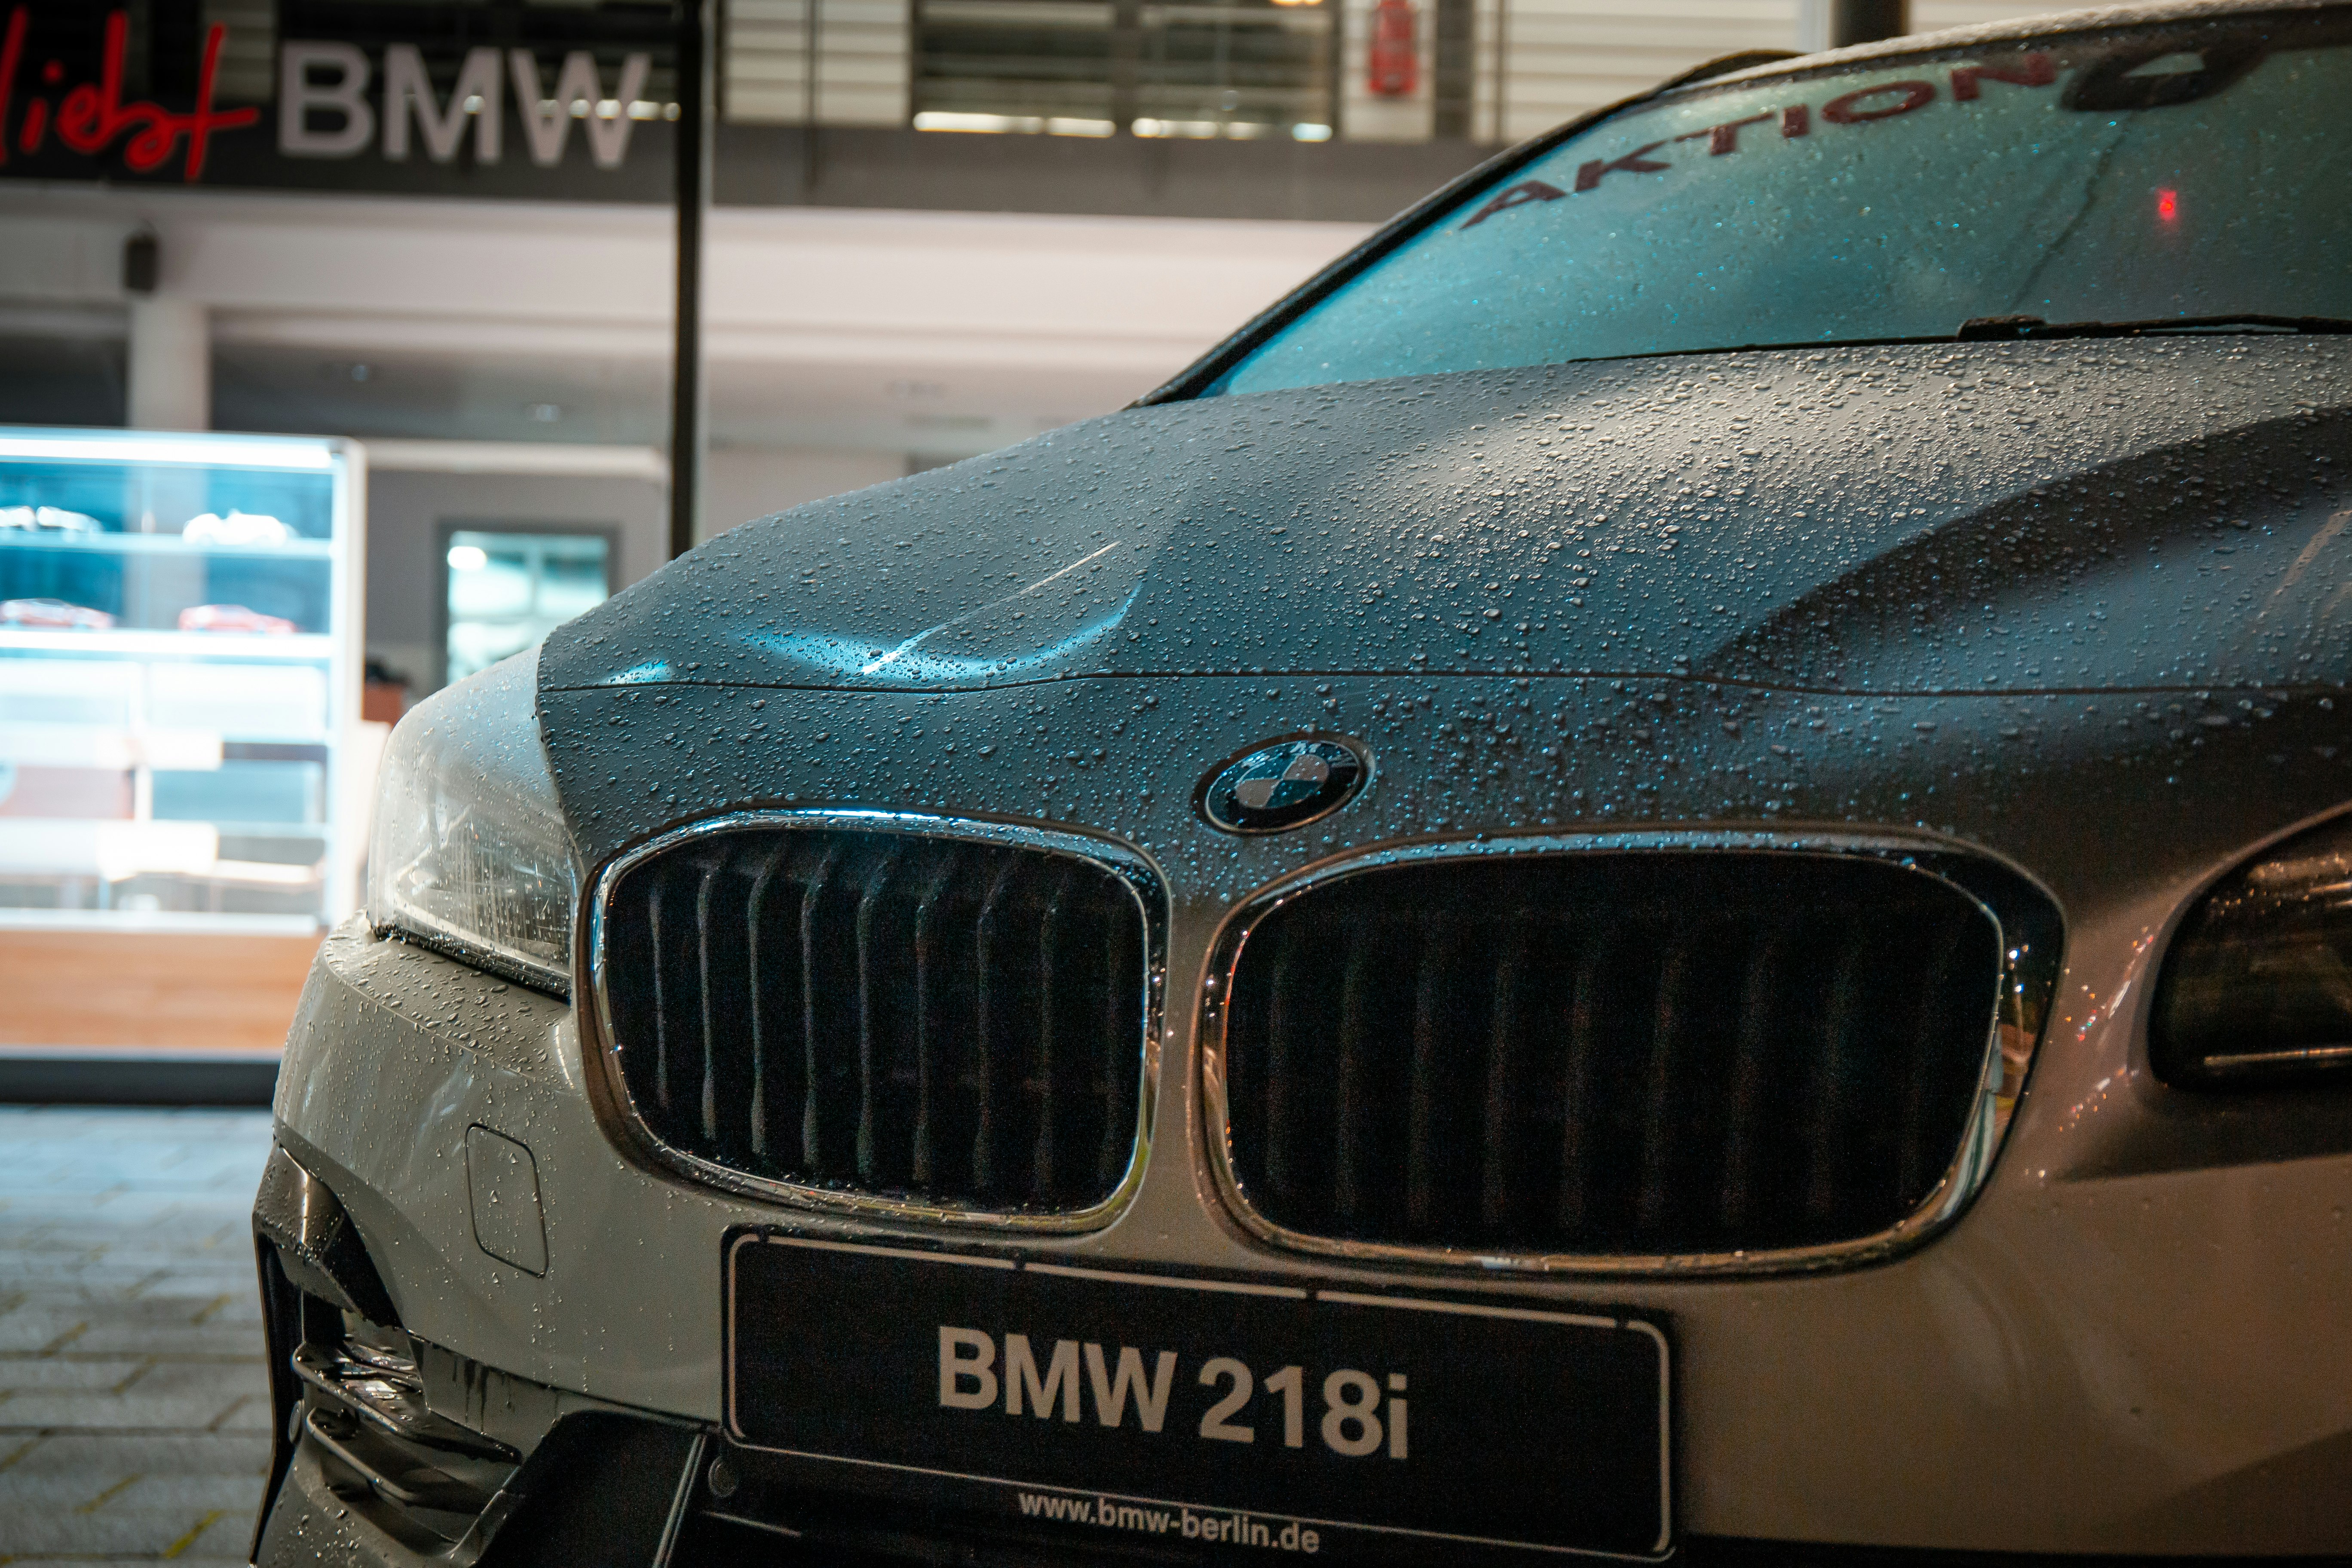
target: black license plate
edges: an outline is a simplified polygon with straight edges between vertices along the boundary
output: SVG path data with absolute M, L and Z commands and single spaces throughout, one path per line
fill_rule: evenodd
M 734 1443 L 791 1458 L 812 1483 L 895 1493 L 1106 1544 L 1255 1550 L 1271 1555 L 1454 1563 L 1484 1551 L 1661 1557 L 1671 1546 L 1668 1339 L 1654 1320 L 1509 1302 L 1075 1268 L 1040 1261 L 849 1245 L 743 1231 L 727 1238 L 726 1426 Z

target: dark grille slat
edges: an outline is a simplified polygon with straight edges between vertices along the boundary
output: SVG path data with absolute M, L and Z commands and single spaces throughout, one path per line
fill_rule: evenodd
M 713 1011 L 718 1002 L 719 976 L 713 973 L 714 947 L 710 904 L 712 889 L 720 874 L 718 864 L 706 864 L 700 867 L 695 899 L 697 969 L 699 981 L 700 1091 L 697 1099 L 698 1115 L 705 1138 L 717 1137 L 716 1026 Z
M 1360 931 L 1350 932 L 1347 944 L 1346 977 L 1342 993 L 1337 1081 L 1338 1100 L 1333 1154 L 1332 1200 L 1339 1218 L 1352 1224 L 1362 1207 L 1359 1172 L 1360 1146 L 1370 1135 L 1364 1053 L 1373 1022 L 1370 994 L 1375 951 Z
M 936 992 L 942 983 L 940 972 L 944 959 L 937 929 L 941 904 L 958 868 L 957 851 L 951 846 L 941 848 L 940 864 L 917 907 L 913 946 L 915 962 L 915 1026 L 917 1106 L 911 1131 L 910 1179 L 917 1187 L 928 1185 L 934 1178 L 934 1097 L 937 1089 L 938 1059 L 943 1047 Z
M 1291 893 L 1259 917 L 1235 958 L 1224 1009 L 1225 1152 L 1245 1198 L 1265 1218 L 1299 1235 L 1439 1247 L 1608 1255 L 1760 1251 L 1872 1237 L 1906 1217 L 1950 1161 L 1970 1116 L 2000 968 L 1998 929 L 1972 897 L 1933 877 L 1864 857 L 1614 851 L 1425 862 L 1360 871 Z
M 769 1073 L 768 1060 L 772 1034 L 768 1019 L 772 1009 L 769 954 L 762 951 L 763 931 L 769 916 L 768 898 L 790 853 L 789 843 L 777 845 L 761 861 L 747 902 L 746 945 L 750 1002 L 747 1019 L 750 1034 L 751 1079 L 748 1112 L 748 1140 L 752 1155 L 764 1158 L 769 1152 L 767 1096 Z
M 822 828 L 752 828 L 714 834 L 628 868 L 608 903 L 604 969 L 615 1056 L 637 1115 L 664 1145 L 756 1176 L 936 1203 L 1048 1211 L 1090 1207 L 1112 1194 L 1132 1162 L 1145 1038 L 1145 919 L 1137 893 L 1115 872 L 1073 855 L 969 839 Z
M 1292 1012 L 1297 990 L 1286 934 L 1271 936 L 1265 1044 L 1266 1056 L 1262 1136 L 1264 1144 L 1265 1177 L 1270 1192 L 1286 1196 L 1293 1192 L 1292 1156 L 1293 1123 L 1288 1110 L 1291 1084 L 1288 1047 L 1292 1032 L 1299 1026 Z
M 1123 1024 L 1130 1006 L 1139 1006 L 1140 966 L 1132 942 L 1123 942 L 1118 909 L 1105 911 L 1103 965 L 1106 978 L 1101 995 L 1104 1013 L 1099 1030 L 1104 1047 L 1100 1097 L 1105 1109 L 1094 1176 L 1097 1190 L 1110 1191 L 1123 1176 L 1134 1148 L 1129 1131 L 1137 1117 L 1129 1096 L 1136 1081 L 1130 1058 L 1123 1051 Z
M 998 1179 L 996 1151 L 1000 1068 L 999 1036 L 1005 1031 L 1011 993 L 1017 982 L 1003 966 L 1009 943 L 1002 932 L 1007 894 L 1013 885 L 1016 864 L 1008 861 L 993 880 L 982 902 L 974 932 L 977 1001 L 971 1069 L 975 1110 L 971 1161 L 976 1189 L 985 1195 L 992 1190 Z
M 1567 1062 L 1560 1101 L 1561 1120 L 1560 1154 L 1556 1203 L 1557 1222 L 1561 1230 L 1573 1235 L 1585 1226 L 1588 1207 L 1587 1179 L 1588 1149 L 1593 1139 L 1594 1079 L 1601 1052 L 1604 1022 L 1601 1010 L 1610 950 L 1605 935 L 1580 956 L 1571 994 Z
M 1941 954 L 1933 983 L 1921 993 L 1919 1009 L 1912 1026 L 1908 1079 L 1898 1146 L 1899 1180 L 1903 1189 L 1924 1199 L 1949 1164 L 1951 1151 L 1935 1149 L 1927 1134 L 1933 1102 L 1950 1086 L 1938 1083 L 1935 1023 L 1944 1012 L 1967 1005 L 1962 987 L 1966 933 L 1956 926 L 1940 933 Z
M 1809 1215 L 1819 1219 L 1832 1213 L 1837 1201 L 1839 1168 L 1853 1098 L 1849 1084 L 1851 1059 L 1862 1045 L 1857 1037 L 1868 1023 L 1862 970 L 1867 961 L 1874 934 L 1856 922 L 1843 931 L 1832 978 L 1822 1050 L 1817 1054 L 1808 1099 L 1812 1110 L 1808 1141 L 1804 1203 Z
M 1496 965 L 1493 987 L 1486 1079 L 1480 1127 L 1484 1155 L 1480 1188 L 1480 1221 L 1490 1231 L 1503 1225 L 1508 1209 L 1517 1123 L 1511 1113 L 1513 1094 L 1517 1079 L 1516 1053 L 1520 1035 L 1519 994 L 1529 942 L 1522 932 Z
M 1024 1087 L 1034 1096 L 1034 1134 L 1030 1141 L 1032 1154 L 1031 1189 L 1050 1203 L 1055 1184 L 1055 1080 L 1054 1068 L 1058 995 L 1055 959 L 1069 881 L 1066 876 L 1056 881 L 1047 898 L 1041 925 L 1038 959 L 1039 1001 L 1034 1068 Z
M 1670 1170 L 1680 1116 L 1687 1114 L 1693 1087 L 1682 1081 L 1678 1054 L 1695 1026 L 1696 960 L 1695 932 L 1668 938 L 1650 1023 L 1650 1040 L 1642 1108 L 1641 1169 L 1636 1215 L 1641 1226 L 1651 1230 L 1664 1226 L 1673 1196 Z
M 1405 1226 L 1410 1234 L 1423 1234 L 1433 1223 L 1437 1179 L 1438 1086 L 1445 1022 L 1444 987 L 1452 969 L 1451 923 L 1440 916 L 1420 942 L 1421 958 L 1415 976 L 1407 1112 L 1405 1177 Z
M 800 948 L 803 1067 L 802 1163 L 810 1169 L 824 1168 L 822 1097 L 825 1065 L 820 1042 L 819 1001 L 822 973 L 819 954 L 819 918 L 821 902 L 840 854 L 839 845 L 827 846 L 821 865 L 805 881 L 800 913 Z
M 877 1120 L 878 1032 L 887 1025 L 878 1016 L 884 1004 L 879 988 L 885 962 L 877 950 L 874 921 L 881 907 L 881 897 L 898 857 L 895 846 L 877 861 L 861 894 L 856 910 L 855 944 L 858 996 L 857 1048 L 858 1095 L 855 1155 L 857 1175 L 869 1182 L 876 1177 L 877 1164 Z
M 1727 1114 L 1727 1129 L 1717 1208 L 1719 1225 L 1735 1230 L 1746 1221 L 1752 1193 L 1755 1157 L 1764 1132 L 1761 1121 L 1770 1111 L 1764 1100 L 1777 1013 L 1780 1001 L 1778 985 L 1789 955 L 1790 938 L 1785 930 L 1768 931 L 1747 963 L 1739 992 L 1739 1023 Z
M 662 956 L 669 950 L 663 938 L 661 885 L 657 880 L 648 888 L 645 908 L 652 952 L 656 956 L 647 969 L 653 993 L 655 1061 L 652 1075 L 653 1099 L 665 1111 L 670 1108 L 668 1045 L 670 1010 L 665 1005 Z

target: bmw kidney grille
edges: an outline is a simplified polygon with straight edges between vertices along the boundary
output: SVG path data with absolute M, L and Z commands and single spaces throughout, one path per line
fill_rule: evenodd
M 782 1186 L 986 1212 L 1078 1213 L 1108 1202 L 1127 1176 L 1137 1144 L 1146 1011 L 1147 925 L 1137 887 L 1105 863 L 1064 850 L 916 832 L 760 826 L 690 837 L 627 866 L 607 884 L 599 967 L 613 1051 L 634 1114 L 657 1145 L 697 1164 Z
M 1293 1238 L 1521 1254 L 1674 1258 L 1825 1247 L 1883 1234 L 1912 1215 L 1945 1181 L 2000 1080 L 1995 1024 L 2006 972 L 2004 932 L 1982 904 L 1947 880 L 1879 859 L 1780 853 L 1654 852 L 1477 857 L 1371 868 L 1307 887 L 1244 921 L 1223 1029 L 1226 1174 L 1252 1218 Z

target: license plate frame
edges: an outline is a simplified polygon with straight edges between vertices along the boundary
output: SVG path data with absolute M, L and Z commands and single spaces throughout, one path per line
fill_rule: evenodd
M 1592 1556 L 1654 1561 L 1673 1552 L 1673 1352 L 1660 1315 L 1444 1290 L 1365 1290 L 1314 1280 L 1114 1268 L 1027 1256 L 849 1243 L 759 1226 L 730 1232 L 723 1244 L 722 1408 L 726 1438 L 814 1488 L 895 1497 L 1054 1536 L 1075 1531 L 1097 1546 L 1265 1548 L 1243 1555 L 1391 1563 Z

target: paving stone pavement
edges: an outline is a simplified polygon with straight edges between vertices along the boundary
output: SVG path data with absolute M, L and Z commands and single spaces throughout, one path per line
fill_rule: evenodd
M 248 1212 L 271 1140 L 268 1111 L 0 1106 L 0 1564 L 243 1561 L 268 1459 L 268 1393 Z

